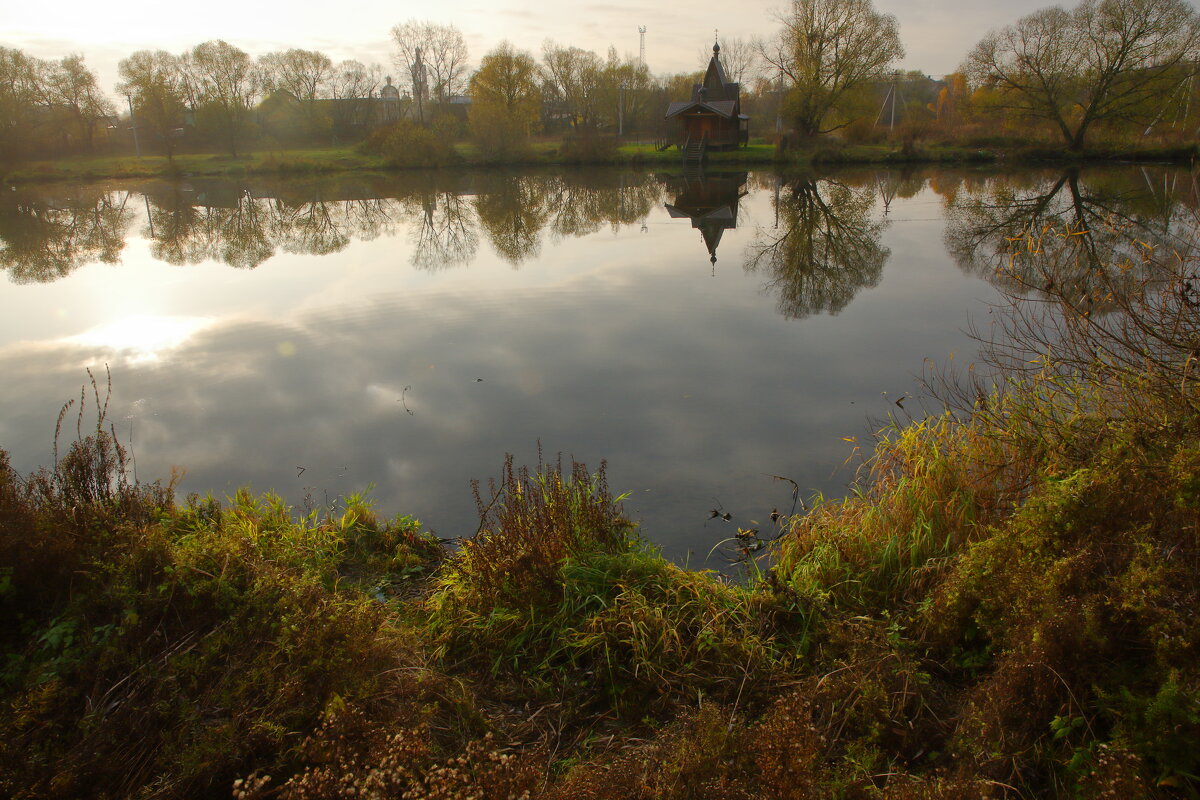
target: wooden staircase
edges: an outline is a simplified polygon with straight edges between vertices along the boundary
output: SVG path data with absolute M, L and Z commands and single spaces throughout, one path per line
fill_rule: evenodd
M 705 159 L 708 139 L 706 132 L 700 139 L 696 140 L 689 137 L 683 148 L 683 161 L 685 166 L 690 165 L 699 165 L 703 163 Z

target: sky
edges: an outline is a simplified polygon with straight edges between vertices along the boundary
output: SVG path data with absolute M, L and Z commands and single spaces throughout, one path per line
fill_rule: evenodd
M 786 3 L 781 0 L 692 0 L 688 5 L 601 0 L 597 2 L 534 2 L 530 0 L 443 0 L 433 3 L 405 0 L 385 4 L 363 0 L 314 3 L 309 0 L 207 0 L 196 5 L 146 0 L 126 0 L 117 4 L 65 0 L 45 6 L 35 2 L 0 2 L 0 45 L 20 49 L 32 56 L 56 59 L 71 53 L 82 53 L 106 90 L 113 91 L 119 60 L 140 49 L 164 49 L 177 54 L 209 39 L 223 39 L 255 56 L 290 47 L 321 50 L 336 62 L 348 58 L 377 63 L 392 73 L 389 29 L 411 18 L 455 25 L 464 33 L 473 63 L 504 39 L 538 55 L 546 38 L 604 54 L 611 44 L 621 53 L 637 57 L 639 46 L 638 26 L 646 27 L 646 62 L 654 75 L 702 69 L 701 55 L 711 46 L 715 29 L 721 38 L 771 36 L 780 27 L 776 20 Z M 1021 16 L 1050 3 L 1045 0 L 875 0 L 876 10 L 896 16 L 907 55 L 899 66 L 939 77 L 956 69 L 968 51 L 989 29 L 1012 23 Z

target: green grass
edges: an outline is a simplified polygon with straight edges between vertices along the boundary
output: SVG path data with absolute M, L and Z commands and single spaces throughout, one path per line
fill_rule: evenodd
M 377 172 L 416 167 L 409 165 L 401 167 L 383 156 L 365 154 L 354 146 L 258 150 L 236 157 L 223 154 L 180 154 L 171 163 L 163 156 L 74 156 L 22 164 L 11 169 L 4 179 L 10 182 L 66 181 L 177 176 L 240 177 L 251 175 L 296 175 L 360 171 Z M 1018 163 L 1037 162 L 1074 162 L 1094 160 L 1157 160 L 1186 161 L 1196 156 L 1196 146 L 1136 146 L 1100 145 L 1078 154 L 1059 147 L 1040 147 L 1014 143 L 977 147 L 921 141 L 907 148 L 895 143 L 873 144 L 848 144 L 832 139 L 781 152 L 772 144 L 757 140 L 737 150 L 709 153 L 709 165 L 951 163 L 990 162 L 1002 159 Z M 452 147 L 458 158 L 455 167 L 602 165 L 650 167 L 679 165 L 681 156 L 675 147 L 661 152 L 650 143 L 600 147 L 583 155 L 572 151 L 562 140 L 538 138 L 522 153 L 497 160 L 487 158 L 473 142 L 458 142 Z
M 6 179 L 12 182 L 84 180 L 173 176 L 237 177 L 259 174 L 307 174 L 352 171 L 380 171 L 386 169 L 385 161 L 378 157 L 360 154 L 354 148 L 314 148 L 308 149 L 257 151 L 236 157 L 225 154 L 179 154 L 171 162 L 164 156 L 78 156 L 21 165 L 10 172 Z

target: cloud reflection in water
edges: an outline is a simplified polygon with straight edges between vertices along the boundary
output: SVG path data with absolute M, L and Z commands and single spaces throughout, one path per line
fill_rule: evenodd
M 187 469 L 182 490 L 225 494 L 244 484 L 321 504 L 373 483 L 382 512 L 415 514 L 445 537 L 470 534 L 476 526 L 468 483 L 496 474 L 507 451 L 530 463 L 538 443 L 592 464 L 607 458 L 612 487 L 633 492 L 629 505 L 648 535 L 676 557 L 705 552 L 729 531 L 708 518 L 715 497 L 741 523 L 790 506 L 790 487 L 769 478 L 786 474 L 807 490 L 837 494 L 848 478 L 845 436 L 869 433 L 868 417 L 896 410 L 889 399 L 911 389 L 924 359 L 974 352 L 962 329 L 993 290 L 959 268 L 941 247 L 945 225 L 938 212 L 959 179 L 906 176 L 906 192 L 880 197 L 873 172 L 786 181 L 751 175 L 732 229 L 722 231 L 717 266 L 689 223 L 668 216 L 669 185 L 654 176 L 610 172 L 572 176 L 410 176 L 380 185 L 351 181 L 235 187 L 155 184 L 142 195 L 100 192 L 104 223 L 77 256 L 64 221 L 88 216 L 30 195 L 0 213 L 0 254 L 12 280 L 0 286 L 0 303 L 14 311 L 0 329 L 0 441 L 23 471 L 48 461 L 56 409 L 79 391 L 83 364 L 113 364 L 116 414 L 132 440 L 140 477 L 165 477 L 174 464 Z M 40 226 L 13 245 L 11 229 L 29 216 Z M 788 228 L 804 232 L 804 240 L 779 241 Z M 126 299 L 111 314 L 103 297 Z

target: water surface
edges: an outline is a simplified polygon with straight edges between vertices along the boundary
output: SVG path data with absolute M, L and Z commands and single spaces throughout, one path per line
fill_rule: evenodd
M 50 462 L 57 410 L 87 382 L 86 369 L 113 374 L 109 418 L 132 451 L 140 479 L 164 478 L 175 466 L 186 470 L 179 489 L 222 496 L 243 485 L 278 492 L 295 505 L 335 506 L 344 493 L 370 487 L 382 513 L 411 513 L 445 538 L 471 534 L 477 523 L 469 482 L 497 475 L 508 451 L 525 464 L 560 452 L 594 466 L 606 458 L 613 489 L 631 494 L 625 507 L 667 554 L 695 565 L 738 525 L 769 527 L 768 513 L 792 507 L 791 479 L 809 494 L 840 495 L 853 474 L 855 451 L 889 415 L 923 414 L 916 379 L 926 363 L 971 362 L 978 352 L 967 325 L 988 331 L 991 304 L 1023 280 L 1022 230 L 1088 230 L 1059 255 L 1065 277 L 1082 283 L 1104 253 L 1133 259 L 1126 233 L 1135 228 L 1147 246 L 1167 247 L 1194 227 L 1195 189 L 1191 173 L 1159 166 L 1076 173 L 864 170 L 805 176 L 729 173 L 696 176 L 609 171 L 554 174 L 421 174 L 382 179 L 200 181 L 3 188 L 0 197 L 0 442 L 21 472 Z

